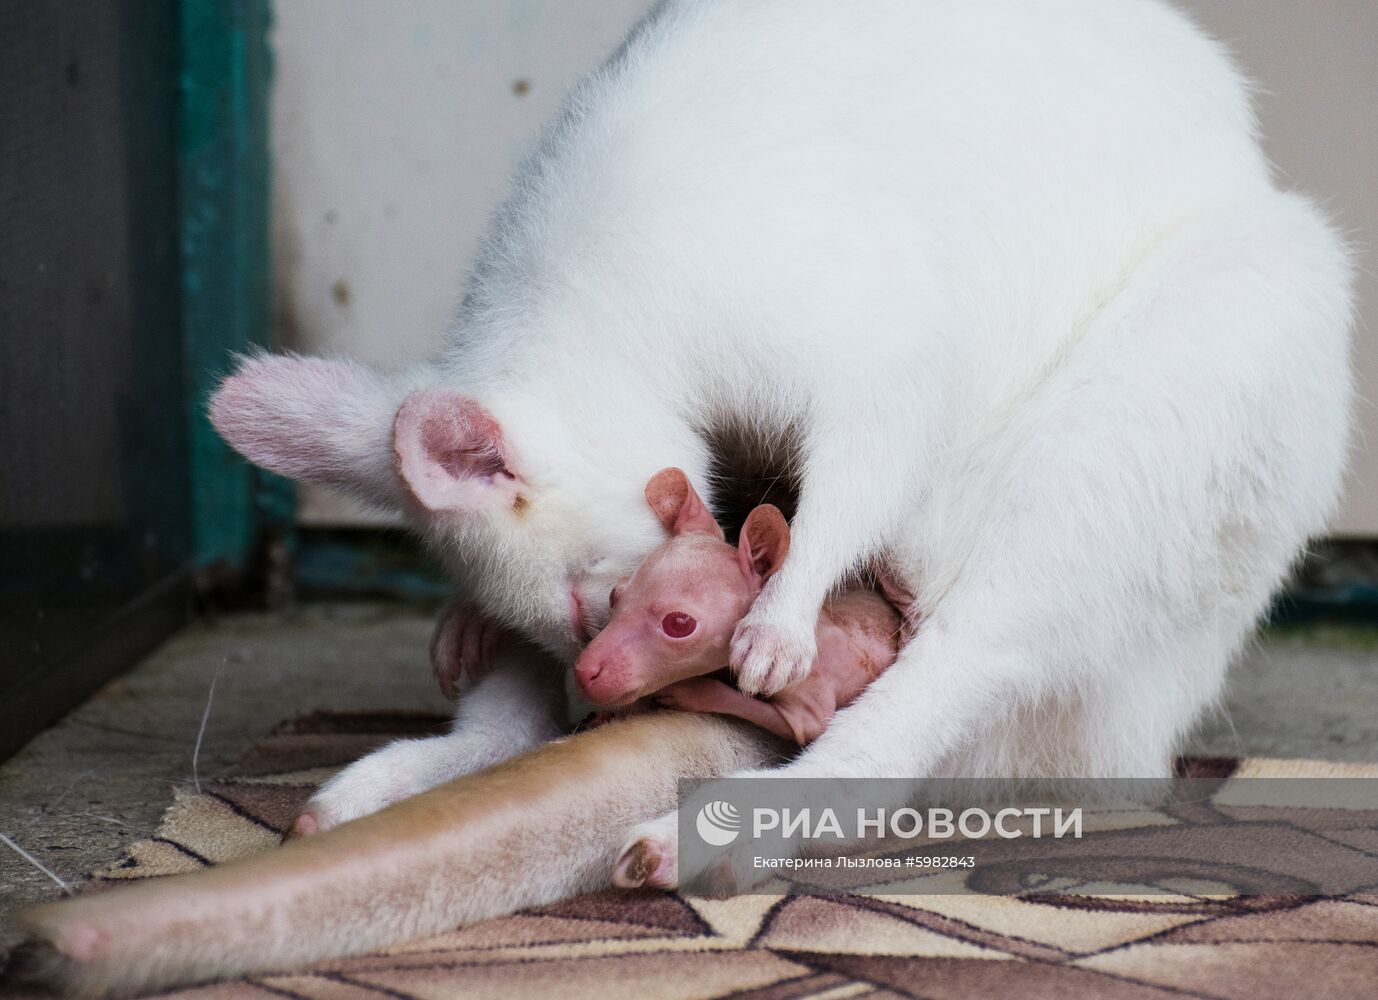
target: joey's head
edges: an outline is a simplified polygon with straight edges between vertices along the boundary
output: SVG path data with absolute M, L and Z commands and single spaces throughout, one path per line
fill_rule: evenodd
M 430 369 L 388 378 L 352 362 L 287 356 L 254 356 L 221 385 L 210 401 L 211 419 L 225 440 L 255 464 L 288 477 L 340 487 L 375 505 L 402 512 L 442 558 L 468 596 L 484 613 L 537 641 L 558 656 L 570 661 L 608 619 L 610 591 L 664 537 L 660 524 L 647 508 L 636 484 L 646 475 L 621 471 L 566 436 L 568 430 L 544 402 L 495 393 L 480 400 L 443 385 Z
M 722 531 L 682 470 L 671 468 L 656 474 L 646 488 L 646 500 L 669 535 L 611 594 L 612 619 L 579 656 L 574 676 L 583 694 L 598 706 L 623 706 L 679 680 L 710 673 L 727 665 L 730 640 L 737 622 L 745 615 L 766 580 L 781 564 L 789 546 L 789 528 L 778 508 L 765 504 L 749 514 L 737 548 L 727 544 Z

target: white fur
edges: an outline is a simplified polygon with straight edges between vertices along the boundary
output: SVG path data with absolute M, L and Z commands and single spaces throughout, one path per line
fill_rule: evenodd
M 562 735 L 563 690 L 557 669 L 539 651 L 525 645 L 499 649 L 495 654 L 495 669 L 460 700 L 451 734 L 442 737 L 397 740 L 347 767 L 322 785 L 304 809 L 315 817 L 319 829 L 328 829 L 377 810 L 462 775 L 479 771 Z
M 739 631 L 733 657 L 744 689 L 772 692 L 807 670 L 820 600 L 848 569 L 885 554 L 917 597 L 924 619 L 897 663 L 789 768 L 809 775 L 1163 775 L 1177 740 L 1218 694 L 1227 665 L 1308 536 L 1321 531 L 1341 483 L 1349 409 L 1349 263 L 1341 240 L 1308 201 L 1277 190 L 1256 138 L 1246 85 L 1222 50 L 1167 4 L 1145 0 L 869 0 L 687 0 L 663 4 L 575 94 L 524 170 L 484 242 L 454 334 L 430 378 L 474 397 L 496 416 L 533 503 L 523 518 L 504 507 L 417 516 L 478 604 L 566 659 L 577 647 L 567 608 L 570 588 L 605 616 L 607 591 L 660 537 L 640 492 L 654 470 L 678 464 L 712 502 L 703 428 L 736 422 L 802 435 L 801 497 L 790 556 Z M 548 709 L 538 698 L 484 706 L 512 721 Z M 462 730 L 431 745 L 439 758 L 468 737 Z M 347 813 L 370 805 L 355 789 Z

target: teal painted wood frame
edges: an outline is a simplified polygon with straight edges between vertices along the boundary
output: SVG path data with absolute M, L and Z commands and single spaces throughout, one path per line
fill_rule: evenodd
M 271 346 L 268 102 L 272 63 L 268 40 L 271 14 L 268 0 L 179 0 L 179 72 L 178 163 L 183 344 L 189 447 L 193 564 L 198 569 L 216 565 L 242 568 L 263 527 L 290 528 L 293 494 L 287 482 L 252 470 L 223 443 L 207 420 L 205 403 L 210 392 L 233 363 L 234 354 Z

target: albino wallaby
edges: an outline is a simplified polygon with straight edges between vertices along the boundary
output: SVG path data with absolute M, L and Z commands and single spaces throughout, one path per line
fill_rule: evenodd
M 668 0 L 638 25 L 608 63 L 580 85 L 524 167 L 482 243 L 448 348 L 432 363 L 387 376 L 343 360 L 249 357 L 211 401 L 215 426 L 249 460 L 290 477 L 332 484 L 406 513 L 451 567 L 471 609 L 442 626 L 442 654 L 479 657 L 487 620 L 530 636 L 566 666 L 609 617 L 608 594 L 665 536 L 641 497 L 651 473 L 675 464 L 718 503 L 712 442 L 793 461 L 787 471 L 799 484 L 790 555 L 734 632 L 730 659 L 743 692 L 771 694 L 802 678 L 815 656 L 815 624 L 825 597 L 847 573 L 880 557 L 925 613 L 892 665 L 782 772 L 808 776 L 1165 776 L 1175 743 L 1220 691 L 1225 669 L 1309 534 L 1321 531 L 1341 484 L 1350 404 L 1350 262 L 1337 232 L 1307 199 L 1279 190 L 1259 146 L 1247 85 L 1222 48 L 1161 0 L 863 0 Z M 497 668 L 461 701 L 453 735 L 384 748 L 323 787 L 311 806 L 312 823 L 325 828 L 527 748 L 558 731 L 555 670 Z
M 789 527 L 778 508 L 762 504 L 747 515 L 737 547 L 727 544 L 722 530 L 682 471 L 671 467 L 656 474 L 645 489 L 648 502 L 671 537 L 655 549 L 628 579 L 618 582 L 611 595 L 612 618 L 577 659 L 575 677 L 583 694 L 597 706 L 630 706 L 637 702 L 691 712 L 709 712 L 744 719 L 787 740 L 806 745 L 823 732 L 837 710 L 851 703 L 895 658 L 901 630 L 900 612 L 875 590 L 853 585 L 826 600 L 816 626 L 818 657 L 807 677 L 766 700 L 750 697 L 721 680 L 706 676 L 724 667 L 734 627 L 784 560 L 789 546 Z
M 19 916 L 30 937 L 17 953 L 14 975 L 50 987 L 60 996 L 122 996 L 220 977 L 294 969 L 316 961 L 360 953 L 609 885 L 609 872 L 630 824 L 673 807 L 680 778 L 705 778 L 774 760 L 779 748 L 760 730 L 708 716 L 661 712 L 619 722 L 547 746 L 484 772 L 453 781 L 360 820 L 246 859 L 182 876 L 154 880 L 33 908 Z

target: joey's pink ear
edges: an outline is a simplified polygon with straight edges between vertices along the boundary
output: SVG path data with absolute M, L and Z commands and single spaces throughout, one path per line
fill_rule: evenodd
M 683 470 L 673 467 L 662 470 L 654 475 L 645 489 L 646 500 L 658 519 L 668 532 L 674 535 L 692 532 L 711 534 L 720 539 L 724 537 L 720 526 L 694 489 Z
M 416 502 L 429 511 L 473 509 L 494 501 L 516 506 L 521 495 L 522 482 L 509 465 L 499 423 L 481 405 L 466 396 L 448 389 L 432 388 L 412 393 L 397 411 L 393 434 L 397 468 L 402 482 Z
M 397 505 L 401 499 L 393 469 L 391 434 L 393 417 L 401 395 L 400 385 L 353 361 L 261 353 L 242 359 L 237 372 L 224 380 L 209 401 L 209 417 L 221 436 L 244 457 L 267 470 L 295 479 L 344 487 L 378 504 Z
M 743 574 L 760 586 L 777 571 L 783 563 L 790 545 L 790 528 L 781 511 L 773 505 L 766 504 L 756 507 L 748 516 L 740 533 L 738 548 L 738 561 Z

